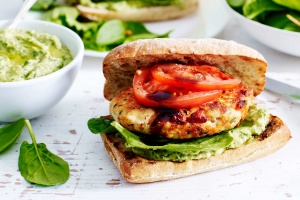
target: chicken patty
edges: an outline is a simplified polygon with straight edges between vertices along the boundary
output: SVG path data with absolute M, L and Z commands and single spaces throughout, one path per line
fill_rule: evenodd
M 128 130 L 157 136 L 162 138 L 177 139 L 184 139 L 197 138 L 215 134 L 225 130 L 231 129 L 239 125 L 239 124 L 245 117 L 248 111 L 249 107 L 253 102 L 253 91 L 245 85 L 240 84 L 240 86 L 232 90 L 223 91 L 222 95 L 213 101 L 207 102 L 198 107 L 183 109 L 157 108 L 151 108 L 140 105 L 135 99 L 133 93 L 133 88 L 129 87 L 113 98 L 110 104 L 110 112 L 113 118 Z

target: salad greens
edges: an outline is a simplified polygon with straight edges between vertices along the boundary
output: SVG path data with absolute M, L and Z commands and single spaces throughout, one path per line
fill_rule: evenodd
M 255 140 L 256 136 L 263 132 L 263 131 L 269 122 L 269 114 L 266 109 L 258 108 L 260 107 L 253 105 L 255 106 L 251 106 L 245 120 L 237 127 L 214 135 L 201 138 L 186 140 L 177 140 L 157 138 L 143 134 L 134 133 L 126 129 L 117 122 L 112 119 L 107 117 L 93 118 L 88 121 L 88 127 L 92 133 L 108 134 L 112 134 L 116 133 L 115 138 L 119 135 L 123 138 L 126 147 L 139 156 L 155 160 L 168 160 L 181 162 L 190 159 L 194 159 L 207 158 L 211 156 L 220 154 L 226 150 L 232 148 L 236 148 Z
M 20 151 L 18 164 L 19 170 L 22 176 L 29 182 L 41 185 L 47 186 L 51 186 L 64 183 L 68 180 L 70 171 L 68 163 L 58 156 L 52 153 L 47 149 L 45 144 L 41 143 L 37 143 L 29 120 L 22 118 L 12 123 L 7 125 L 0 128 L 0 153 L 7 149 L 15 142 L 22 132 L 26 125 L 32 140 L 32 144 L 30 144 L 26 141 L 23 142 L 20 148 Z
M 98 51 L 102 52 L 109 51 L 119 45 L 133 41 L 138 39 L 155 38 L 169 37 L 170 32 L 165 33 L 161 34 L 157 34 L 150 32 L 141 22 L 127 21 L 113 20 L 107 21 L 103 20 L 95 22 L 96 21 L 87 21 L 80 16 L 80 12 L 74 7 L 66 6 L 58 6 L 44 13 L 41 18 L 42 20 L 54 22 L 69 28 L 78 34 L 81 38 L 83 42 L 86 49 Z
M 300 11 L 300 1 L 298 0 L 272 0 L 276 3 L 280 5 L 284 6 L 293 10 L 295 10 Z
M 296 32 L 300 32 L 300 0 L 227 0 L 228 4 L 234 9 L 246 17 L 250 19 L 261 23 L 270 26 L 277 28 Z
M 50 8 L 55 4 L 57 0 L 37 0 L 35 4 L 30 8 L 33 10 L 46 10 Z

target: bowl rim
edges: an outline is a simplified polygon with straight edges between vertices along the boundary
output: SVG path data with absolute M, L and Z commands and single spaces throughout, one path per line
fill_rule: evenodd
M 75 64 L 80 62 L 80 66 L 82 64 L 81 62 L 84 55 L 84 45 L 81 38 L 80 39 L 79 35 L 70 29 L 61 25 L 52 22 L 44 21 L 36 19 L 21 19 L 19 23 L 26 26 L 26 22 L 28 24 L 40 25 L 50 27 L 54 27 L 59 30 L 63 30 L 64 31 L 71 36 L 78 47 L 77 53 L 73 56 L 73 60 L 65 66 L 62 68 L 56 71 L 46 75 L 39 77 L 27 80 L 8 82 L 0 82 L 0 87 L 5 88 L 22 87 L 34 84 L 37 84 L 42 81 L 47 81 L 53 78 L 58 77 L 70 70 L 77 65 Z M 12 20 L 0 20 L 0 24 L 4 26 Z M 65 42 L 60 40 L 61 42 L 63 43 Z M 35 30 L 34 28 L 31 30 Z M 52 34 L 50 35 L 54 35 L 56 34 Z
M 274 31 L 279 33 L 290 34 L 290 35 L 300 37 L 300 33 L 298 32 L 291 31 L 287 30 L 281 29 L 267 25 L 264 24 L 250 19 L 241 14 L 232 8 L 227 2 L 227 0 L 223 0 L 223 3 L 231 13 L 232 14 L 242 19 L 247 21 L 248 22 L 261 27 L 267 29 L 271 31 Z

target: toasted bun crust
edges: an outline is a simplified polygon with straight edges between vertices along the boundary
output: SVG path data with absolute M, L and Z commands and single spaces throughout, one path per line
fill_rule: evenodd
M 107 152 L 114 163 L 118 168 L 123 176 L 128 182 L 137 183 L 144 183 L 174 179 L 211 171 L 244 163 L 266 156 L 276 151 L 285 145 L 291 137 L 289 129 L 287 127 L 280 118 L 272 116 L 271 120 L 265 131 L 263 132 L 258 140 L 254 142 L 235 149 L 228 150 L 219 155 L 213 156 L 207 159 L 191 160 L 183 162 L 157 161 L 144 159 L 135 155 L 127 150 L 126 149 L 122 140 L 113 134 L 101 134 Z
M 150 39 L 140 40 L 119 46 L 111 51 L 105 58 L 103 62 L 103 72 L 106 80 L 104 88 L 104 97 L 109 100 L 110 100 L 117 94 L 132 84 L 133 77 L 137 69 L 148 66 L 152 66 L 157 63 L 172 62 L 186 64 L 194 64 L 199 65 L 206 64 L 218 67 L 223 71 L 241 79 L 244 83 L 254 90 L 254 95 L 258 95 L 264 89 L 265 81 L 265 73 L 267 69 L 267 62 L 261 54 L 255 50 L 235 42 L 216 39 L 186 39 L 164 38 L 157 38 L 155 39 Z
M 81 15 L 89 19 L 94 21 L 98 21 L 102 19 L 118 19 L 126 21 L 140 21 L 144 22 L 155 21 L 160 21 L 172 19 L 182 17 L 186 15 L 190 14 L 194 12 L 198 9 L 199 0 L 186 0 L 182 3 L 184 4 L 182 8 L 174 5 L 166 6 L 156 6 L 140 8 L 134 8 L 125 10 L 121 10 L 115 11 L 103 9 L 88 7 L 81 5 L 77 5 L 77 9 L 80 11 Z

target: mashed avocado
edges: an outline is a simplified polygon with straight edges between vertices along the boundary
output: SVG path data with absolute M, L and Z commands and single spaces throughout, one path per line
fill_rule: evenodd
M 118 130 L 125 140 L 125 146 L 138 155 L 149 159 L 160 160 L 182 161 L 190 159 L 196 159 L 207 158 L 211 156 L 220 154 L 228 149 L 240 147 L 255 140 L 256 136 L 262 133 L 269 122 L 269 114 L 266 109 L 259 108 L 257 105 L 252 105 L 246 118 L 239 126 L 230 130 L 221 132 L 222 133 L 216 135 L 202 138 L 182 141 L 183 140 L 162 140 L 150 141 L 125 129 L 115 121 L 111 124 Z
M 69 50 L 60 41 L 56 36 L 45 33 L 38 33 L 32 30 L 10 29 L 0 30 L 0 82 L 12 82 L 32 79 L 52 73 L 67 65 L 72 60 L 72 56 Z

